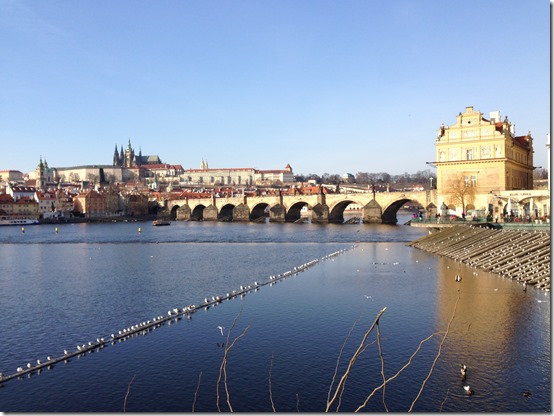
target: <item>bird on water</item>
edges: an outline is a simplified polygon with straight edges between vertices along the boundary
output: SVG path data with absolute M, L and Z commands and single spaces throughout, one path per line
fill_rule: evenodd
M 458 274 L 456 274 L 455 279 L 456 282 L 461 282 L 462 279 L 460 275 Z
M 466 376 L 467 366 L 464 364 L 460 364 L 461 367 L 460 370 L 462 378 L 463 379 L 465 380 Z
M 464 386 L 464 389 L 468 395 L 472 395 L 474 394 L 474 390 L 468 385 Z

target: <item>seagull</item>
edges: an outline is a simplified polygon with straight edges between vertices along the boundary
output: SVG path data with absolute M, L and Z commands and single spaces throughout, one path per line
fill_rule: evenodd
M 462 378 L 465 379 L 466 375 L 467 366 L 465 364 L 461 364 L 461 366 L 460 370 Z
M 65 348 L 64 351 L 64 355 L 68 355 L 68 352 Z
M 18 367 L 16 371 L 18 372 L 22 372 L 23 370 L 23 368 L 22 367 Z
M 216 327 L 220 330 L 222 336 L 224 336 L 224 332 L 223 331 L 224 327 L 220 326 Z
M 469 385 L 465 385 L 467 386 L 464 386 L 464 389 L 468 395 L 470 395 L 474 394 L 473 388 L 472 390 Z
M 33 366 L 29 363 L 27 363 L 27 368 L 31 369 L 30 368 Z
M 38 366 L 39 364 L 40 366 L 41 362 L 38 358 L 36 361 Z
M 460 275 L 458 274 L 456 274 L 455 279 L 456 282 L 461 282 L 462 279 Z
M 365 299 L 369 299 L 373 300 L 372 297 L 373 296 L 367 295 L 363 295 L 367 298 Z

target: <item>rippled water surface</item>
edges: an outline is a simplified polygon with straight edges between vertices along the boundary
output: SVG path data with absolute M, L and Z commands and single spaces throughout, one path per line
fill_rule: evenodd
M 318 258 L 319 262 L 303 272 L 194 314 L 191 320 L 172 321 L 144 335 L 136 336 L 43 370 L 4 383 L 0 390 L 0 411 L 57 411 L 160 411 L 183 412 L 228 410 L 241 411 L 324 411 L 336 368 L 335 386 L 380 310 L 387 307 L 351 370 L 339 403 L 341 411 L 354 411 L 367 400 L 366 411 L 429 411 L 521 411 L 551 411 L 550 294 L 530 288 L 525 293 L 517 283 L 405 246 L 409 242 L 427 234 L 425 230 L 403 226 L 363 225 L 257 224 L 173 222 L 170 227 L 151 227 L 149 223 L 83 224 L 53 226 L 6 227 L 0 228 L 0 299 L 2 344 L 0 370 L 4 375 L 14 373 L 16 368 L 76 347 L 158 315 L 166 315 L 170 308 L 202 303 L 205 297 L 220 295 L 289 270 Z M 366 400 L 373 390 L 383 382 L 382 365 L 387 379 L 411 363 L 382 389 Z M 226 371 L 217 385 L 227 342 L 233 346 L 227 351 Z M 459 363 L 468 365 L 467 380 L 461 382 Z M 462 386 L 469 384 L 476 394 L 467 396 Z M 454 282 L 455 273 L 462 274 L 462 284 Z M 323 257 L 340 250 L 345 251 L 328 259 Z

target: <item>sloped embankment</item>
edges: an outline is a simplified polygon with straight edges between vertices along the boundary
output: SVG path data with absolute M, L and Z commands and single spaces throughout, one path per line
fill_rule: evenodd
M 482 269 L 532 285 L 546 291 L 550 291 L 550 232 L 542 232 L 518 230 L 499 230 L 468 226 L 455 226 L 427 235 L 407 245 L 432 253 L 444 256 L 464 263 L 470 266 Z

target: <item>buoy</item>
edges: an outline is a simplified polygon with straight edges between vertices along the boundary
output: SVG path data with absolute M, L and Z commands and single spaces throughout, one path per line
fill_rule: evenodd
M 25 233 L 25 229 L 23 226 L 21 230 L 22 230 L 22 233 Z
M 138 233 L 141 233 L 142 229 L 141 231 L 141 227 L 138 228 Z
M 55 229 L 56 234 L 58 234 L 58 230 L 59 231 L 57 226 Z

